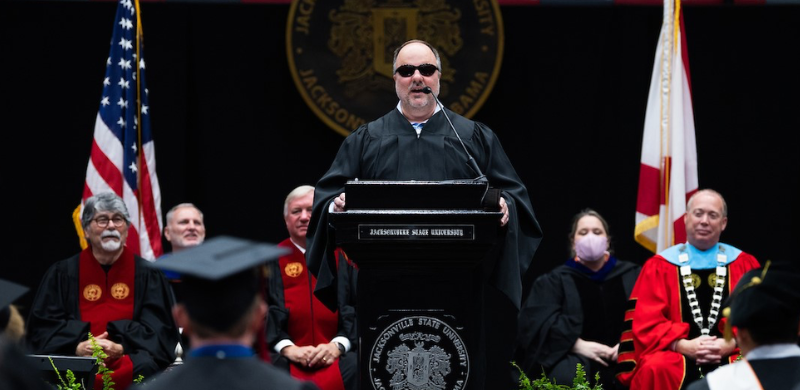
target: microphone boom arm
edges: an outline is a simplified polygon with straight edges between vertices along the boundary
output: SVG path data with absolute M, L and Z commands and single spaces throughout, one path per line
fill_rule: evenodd
M 455 134 L 457 138 L 465 152 L 468 158 L 466 164 L 472 169 L 474 173 L 478 175 L 474 180 L 477 181 L 486 181 L 486 176 L 482 172 L 478 166 L 476 162 L 464 144 L 459 134 L 456 130 L 444 107 L 436 95 L 432 91 L 431 87 L 425 86 L 422 91 L 426 94 L 429 94 L 433 96 L 436 102 L 441 109 L 446 119 L 452 130 Z

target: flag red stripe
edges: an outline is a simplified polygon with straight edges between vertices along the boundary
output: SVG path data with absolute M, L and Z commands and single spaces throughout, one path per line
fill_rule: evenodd
M 685 227 L 684 218 L 678 218 L 673 222 L 674 240 L 673 245 L 686 242 L 686 234 Z
M 658 215 L 659 211 L 659 204 L 657 200 L 662 196 L 658 194 L 662 192 L 660 185 L 660 170 L 645 164 L 640 164 L 639 182 L 636 211 L 645 215 Z
M 132 252 L 138 255 L 141 253 L 141 248 L 140 243 L 139 234 L 136 228 L 136 221 L 132 221 L 132 223 L 128 231 L 128 236 L 126 241 L 126 245 L 128 249 L 134 251 Z
M 97 139 L 93 139 L 91 155 L 92 163 L 100 176 L 109 186 L 111 190 L 118 194 L 122 194 L 123 186 L 123 178 L 121 173 L 114 164 L 110 161 L 97 143 Z
M 161 232 L 158 223 L 157 206 L 156 208 L 149 170 L 144 158 L 140 161 L 141 189 L 140 203 L 142 206 L 141 213 L 141 217 L 145 224 L 151 248 L 157 256 L 163 253 L 161 242 Z
M 87 182 L 84 182 L 84 190 L 83 194 L 82 199 L 83 200 L 87 199 L 93 195 L 92 191 Z M 83 202 L 84 201 L 80 202 L 83 203 Z

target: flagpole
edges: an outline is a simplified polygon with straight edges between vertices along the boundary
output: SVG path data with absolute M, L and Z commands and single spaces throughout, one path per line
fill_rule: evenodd
M 662 61 L 661 65 L 662 69 L 660 82 L 662 95 L 660 108 L 661 114 L 661 146 L 662 166 L 661 170 L 663 187 L 661 191 L 664 198 L 664 207 L 666 211 L 670 210 L 671 153 L 670 149 L 671 141 L 670 110 L 670 100 L 673 53 L 676 32 L 674 29 L 674 0 L 664 0 L 664 6 L 662 26 L 667 29 L 663 35 L 664 41 L 662 47 Z M 664 236 L 662 241 L 668 244 L 671 240 L 669 226 L 665 226 L 662 230 L 661 226 L 672 223 L 667 212 L 666 217 L 659 221 L 659 229 Z
M 663 18 L 652 73 L 645 118 L 639 176 L 636 211 L 635 241 L 655 253 L 685 240 L 685 229 L 681 221 L 685 212 L 686 200 L 698 189 L 696 146 L 688 63 L 680 0 L 664 0 Z
M 141 90 L 141 66 L 139 65 L 141 61 L 141 55 L 140 51 L 141 45 L 142 28 L 140 6 L 139 0 L 134 0 L 134 4 L 137 22 L 136 36 L 136 77 L 137 95 L 136 114 L 137 146 L 138 151 L 137 160 L 137 165 L 139 168 L 137 171 L 137 187 L 139 190 L 136 195 L 137 204 L 139 211 L 139 220 L 137 221 L 138 231 L 147 233 L 142 228 L 142 221 L 144 217 L 142 211 L 142 201 L 140 192 L 142 187 L 142 164 L 145 163 L 144 158 L 142 138 L 141 101 L 142 103 Z

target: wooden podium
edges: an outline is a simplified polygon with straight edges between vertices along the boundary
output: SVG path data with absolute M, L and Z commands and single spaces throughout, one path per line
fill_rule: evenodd
M 502 212 L 484 209 L 482 205 L 489 184 L 469 181 L 417 182 L 353 181 L 345 185 L 347 211 L 330 213 L 330 221 L 336 242 L 359 268 L 357 291 L 360 378 L 361 390 L 426 389 L 458 390 L 491 388 L 484 383 L 483 287 L 495 260 Z

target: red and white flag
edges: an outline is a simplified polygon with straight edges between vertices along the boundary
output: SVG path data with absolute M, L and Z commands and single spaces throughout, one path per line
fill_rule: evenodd
M 161 239 L 162 226 L 160 189 L 156 173 L 155 149 L 150 126 L 149 115 L 148 91 L 145 85 L 145 63 L 143 53 L 142 31 L 138 0 L 120 0 L 114 22 L 113 36 L 103 86 L 103 91 L 96 120 L 92 145 L 81 203 L 72 215 L 83 248 L 87 247 L 80 221 L 84 203 L 89 197 L 97 193 L 113 191 L 123 199 L 128 209 L 132 222 L 126 244 L 129 249 L 146 259 L 153 260 L 163 254 Z
M 687 240 L 683 219 L 686 209 L 686 200 L 698 189 L 697 156 L 687 50 L 680 0 L 664 0 L 664 19 L 656 53 L 646 111 L 642 149 L 636 214 L 635 241 L 655 253 Z

